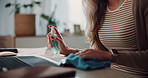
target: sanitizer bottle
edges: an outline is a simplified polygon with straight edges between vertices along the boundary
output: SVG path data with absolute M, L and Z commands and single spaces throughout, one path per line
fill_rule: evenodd
M 58 44 L 58 42 L 50 38 L 50 43 L 51 41 L 52 45 L 51 51 L 52 49 L 52 54 L 60 54 L 60 50 Z M 51 28 L 51 37 L 57 37 L 56 33 L 55 32 L 53 25 Z

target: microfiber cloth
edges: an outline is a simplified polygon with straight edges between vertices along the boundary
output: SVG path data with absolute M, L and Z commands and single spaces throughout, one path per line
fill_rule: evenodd
M 111 65 L 111 61 L 100 61 L 95 58 L 93 58 L 85 59 L 81 57 L 71 53 L 71 54 L 68 55 L 65 61 L 66 61 L 67 65 L 68 63 L 73 65 L 74 67 L 84 70 L 92 70 L 102 68 L 109 67 Z

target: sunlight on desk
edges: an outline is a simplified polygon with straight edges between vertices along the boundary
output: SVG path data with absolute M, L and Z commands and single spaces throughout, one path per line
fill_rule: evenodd
M 45 54 L 47 47 L 42 47 L 40 48 L 16 48 L 18 49 L 18 53 L 17 56 L 33 56 L 41 54 Z

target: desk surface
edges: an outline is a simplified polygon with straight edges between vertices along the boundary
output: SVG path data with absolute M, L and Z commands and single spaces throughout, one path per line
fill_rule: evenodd
M 85 71 L 73 68 L 69 68 L 69 69 L 73 69 L 76 70 L 76 77 L 74 78 L 142 78 L 139 76 L 135 75 L 126 73 L 116 70 L 109 68 L 101 69 L 90 71 Z M 41 47 L 43 48 L 18 48 L 18 56 L 34 56 L 40 54 L 45 54 L 47 48 L 45 47 Z

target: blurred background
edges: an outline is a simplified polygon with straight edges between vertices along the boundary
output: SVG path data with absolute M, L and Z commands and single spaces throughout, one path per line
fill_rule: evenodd
M 83 7 L 82 2 L 82 0 L 0 0 L 0 48 L 30 48 L 47 47 L 47 41 L 46 36 L 49 31 L 50 33 L 50 29 L 46 26 L 50 25 L 54 25 L 59 31 L 62 34 L 67 45 L 73 48 L 88 48 L 89 46 L 90 45 L 86 42 L 86 38 L 84 34 L 84 33 L 86 22 L 82 7 Z

